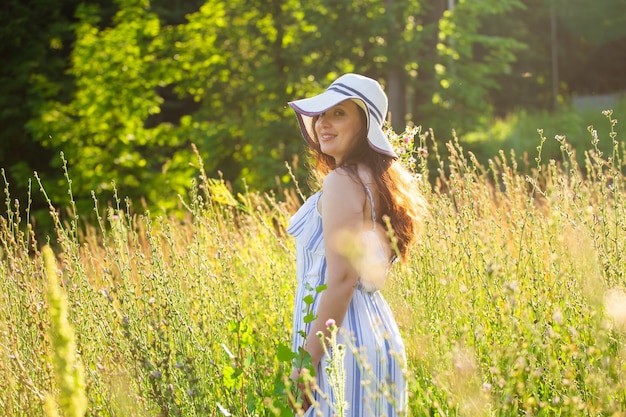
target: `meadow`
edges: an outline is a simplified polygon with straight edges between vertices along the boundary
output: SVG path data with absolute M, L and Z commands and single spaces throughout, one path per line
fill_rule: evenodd
M 304 197 L 296 187 L 281 194 L 233 194 L 221 179 L 208 178 L 198 160 L 198 179 L 179 201 L 184 214 L 165 216 L 137 212 L 121 197 L 104 208 L 94 195 L 94 213 L 76 213 L 68 178 L 68 202 L 48 202 L 56 230 L 49 236 L 37 236 L 29 226 L 28 206 L 12 201 L 6 184 L 6 215 L 0 218 L 0 410 L 6 416 L 286 416 L 282 380 L 292 369 L 283 352 L 290 346 L 295 270 L 294 242 L 283 230 Z M 394 136 L 407 164 L 414 166 L 431 210 L 408 263 L 395 265 L 383 291 L 398 321 L 407 349 L 410 396 L 408 416 L 626 416 L 626 240 L 625 155 L 612 113 L 606 112 L 603 136 L 590 126 L 587 150 L 575 152 L 565 137 L 546 138 L 539 130 L 536 154 L 497 153 L 483 165 L 455 139 L 439 150 L 431 132 L 416 132 L 414 137 Z M 557 141 L 562 157 L 560 162 L 542 157 L 542 148 L 547 141 Z M 602 152 L 598 145 L 608 143 L 609 152 Z

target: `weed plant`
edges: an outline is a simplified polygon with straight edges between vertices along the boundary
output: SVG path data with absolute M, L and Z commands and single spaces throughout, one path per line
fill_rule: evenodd
M 549 138 L 539 132 L 537 154 L 519 162 L 516 153 L 499 152 L 483 166 L 455 140 L 448 143 L 443 158 L 432 133 L 413 128 L 392 137 L 405 163 L 420 173 L 422 189 L 431 207 L 421 237 L 408 263 L 395 265 L 384 291 L 404 335 L 408 358 L 409 416 L 623 416 L 626 411 L 626 297 L 624 148 L 619 140 L 611 111 L 605 113 L 609 133 L 605 137 L 589 126 L 589 146 L 580 163 L 565 137 Z M 295 282 L 295 257 L 292 239 L 284 233 L 289 218 L 303 200 L 294 190 L 281 195 L 233 195 L 222 180 L 208 178 L 198 160 L 198 179 L 180 200 L 185 215 L 167 217 L 135 213 L 129 203 L 120 199 L 103 208 L 94 195 L 94 223 L 82 220 L 90 214 L 76 212 L 68 177 L 69 202 L 49 202 L 55 230 L 49 238 L 33 234 L 27 208 L 10 200 L 9 184 L 5 185 L 7 215 L 0 218 L 0 410 L 7 416 L 45 416 L 50 397 L 58 397 L 61 372 L 54 364 L 56 346 L 49 329 L 55 325 L 46 295 L 47 277 L 41 248 L 48 244 L 54 249 L 58 274 L 74 339 L 75 364 L 84 374 L 88 416 L 285 416 L 284 377 L 291 372 L 291 363 L 280 358 L 289 344 Z M 541 155 L 545 141 L 557 141 L 563 159 L 559 163 Z M 609 142 L 610 153 L 599 150 L 603 140 Z M 424 178 L 436 178 L 433 186 Z

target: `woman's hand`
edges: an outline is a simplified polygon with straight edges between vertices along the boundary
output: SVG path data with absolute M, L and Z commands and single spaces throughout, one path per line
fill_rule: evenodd
M 311 407 L 314 386 L 310 372 L 306 369 L 296 368 L 291 373 L 290 377 L 297 389 L 292 397 L 289 397 L 291 409 L 296 413 L 299 409 L 305 412 Z M 300 397 L 302 404 L 297 404 L 298 397 Z

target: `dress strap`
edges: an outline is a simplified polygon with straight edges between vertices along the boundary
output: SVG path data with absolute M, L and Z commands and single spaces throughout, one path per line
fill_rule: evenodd
M 376 214 L 373 196 L 368 186 L 364 184 L 364 187 L 367 194 L 370 200 L 371 210 L 371 215 L 373 223 L 374 224 L 373 229 L 377 228 L 376 227 Z

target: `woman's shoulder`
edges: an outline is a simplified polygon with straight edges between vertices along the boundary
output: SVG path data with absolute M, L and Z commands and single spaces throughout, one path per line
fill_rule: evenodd
M 323 182 L 323 191 L 329 190 L 358 191 L 358 189 L 362 188 L 362 181 L 358 173 L 355 169 L 348 167 L 338 167 L 326 175 Z
M 341 167 L 330 172 L 324 179 L 322 189 L 323 192 L 322 197 L 325 201 L 333 200 L 347 208 L 352 202 L 356 208 L 363 206 L 361 203 L 364 197 L 365 191 L 358 178 L 348 169 Z

